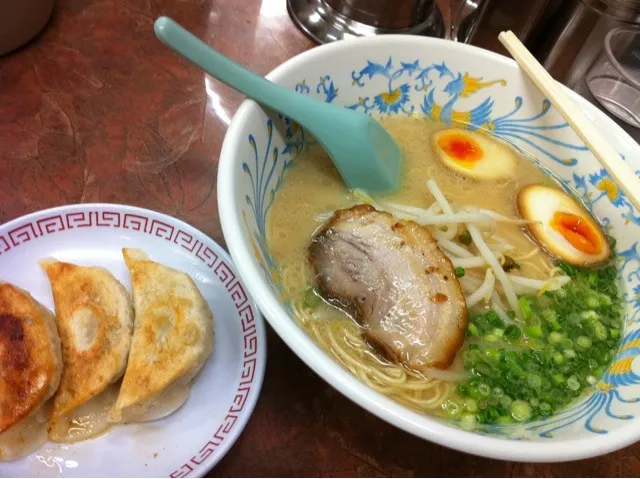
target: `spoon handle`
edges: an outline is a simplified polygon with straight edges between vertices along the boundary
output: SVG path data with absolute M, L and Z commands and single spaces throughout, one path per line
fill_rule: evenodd
M 154 27 L 155 32 L 160 41 L 219 80 L 264 105 L 285 114 L 294 120 L 308 127 L 314 122 L 312 111 L 317 115 L 327 105 L 275 84 L 252 72 L 218 52 L 168 17 L 161 17 L 156 20 Z

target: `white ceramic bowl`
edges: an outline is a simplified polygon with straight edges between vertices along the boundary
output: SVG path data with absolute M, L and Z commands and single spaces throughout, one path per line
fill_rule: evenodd
M 580 193 L 618 242 L 622 285 L 626 306 L 626 330 L 620 351 L 596 390 L 566 411 L 545 420 L 524 425 L 489 427 L 481 433 L 464 431 L 450 422 L 415 412 L 368 388 L 324 353 L 293 321 L 288 305 L 279 300 L 276 269 L 265 241 L 265 221 L 273 195 L 277 193 L 283 173 L 307 142 L 314 141 L 304 131 L 292 128 L 290 122 L 250 101 L 244 101 L 230 125 L 221 153 L 218 181 L 218 200 L 224 236 L 239 272 L 271 326 L 305 363 L 342 393 L 381 418 L 417 436 L 472 454 L 511 460 L 534 461 L 562 461 L 589 457 L 613 451 L 640 439 L 640 402 L 640 326 L 640 213 L 632 207 L 574 133 L 510 59 L 477 48 L 436 39 L 407 36 L 388 36 L 331 43 L 301 54 L 275 69 L 267 78 L 298 92 L 372 114 L 406 115 L 411 112 L 442 115 L 440 120 L 462 119 L 491 130 L 536 156 L 540 163 Z M 601 112 L 573 92 L 572 96 L 636 171 L 640 173 L 640 146 Z

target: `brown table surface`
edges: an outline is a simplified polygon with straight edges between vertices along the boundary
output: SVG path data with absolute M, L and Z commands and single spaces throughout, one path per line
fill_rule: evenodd
M 58 0 L 52 20 L 44 32 L 26 47 L 0 59 L 0 220 L 5 221 L 45 208 L 79 202 L 111 202 L 129 204 L 157 210 L 185 220 L 224 245 L 217 209 L 216 176 L 219 150 L 230 119 L 243 97 L 214 81 L 205 89 L 204 74 L 172 53 L 153 37 L 153 20 L 162 13 L 171 16 L 224 53 L 262 74 L 314 44 L 296 29 L 287 14 L 284 0 Z M 212 476 L 377 476 L 635 476 L 640 475 L 639 444 L 597 459 L 561 464 L 524 464 L 479 458 L 420 440 L 391 426 L 347 400 L 305 366 L 269 328 L 267 369 L 263 389 L 253 416 L 236 444 L 212 472 Z

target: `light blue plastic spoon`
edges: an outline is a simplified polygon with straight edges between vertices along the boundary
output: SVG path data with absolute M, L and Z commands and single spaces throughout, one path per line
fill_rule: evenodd
M 352 189 L 358 188 L 374 192 L 392 191 L 398 186 L 401 163 L 401 151 L 386 130 L 375 120 L 363 113 L 322 102 L 275 84 L 253 73 L 216 51 L 169 18 L 160 16 L 155 23 L 155 33 L 162 42 L 214 77 L 258 102 L 287 116 L 305 128 L 316 138 L 329 154 L 348 187 Z

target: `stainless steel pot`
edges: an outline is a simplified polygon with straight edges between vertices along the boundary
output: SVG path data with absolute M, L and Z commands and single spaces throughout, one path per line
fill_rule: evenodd
M 531 48 L 534 54 L 555 79 L 574 89 L 582 82 L 587 71 L 603 50 L 605 36 L 614 28 L 627 25 L 640 24 L 640 0 L 566 0 L 551 22 L 546 26 L 538 44 Z
M 42 30 L 51 16 L 54 4 L 54 0 L 0 0 L 0 55 L 13 51 L 23 45 L 30 40 Z
M 440 11 L 434 0 L 286 0 L 289 14 L 298 27 L 319 44 L 356 36 L 370 36 L 391 33 L 415 34 L 439 37 L 445 37 L 445 25 Z

